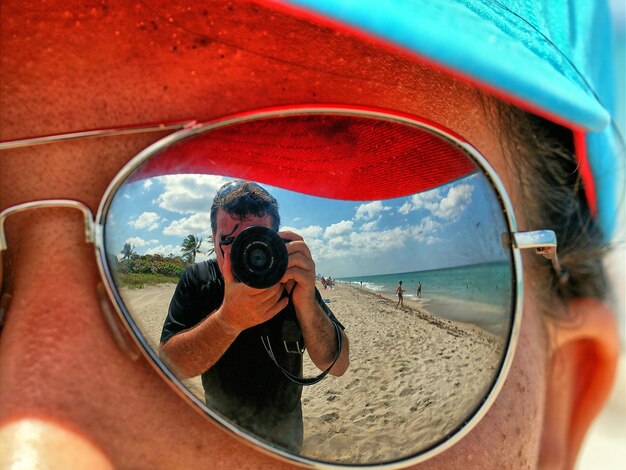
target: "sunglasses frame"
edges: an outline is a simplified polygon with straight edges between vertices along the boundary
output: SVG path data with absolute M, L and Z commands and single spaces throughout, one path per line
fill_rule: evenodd
M 10 207 L 0 213 L 0 255 L 7 247 L 4 231 L 4 220 L 11 214 L 35 208 L 64 207 L 79 209 L 84 214 L 86 242 L 94 244 L 96 259 L 106 292 L 120 318 L 136 344 L 160 374 L 178 394 L 243 442 L 253 445 L 266 453 L 303 466 L 328 469 L 363 468 L 394 469 L 423 462 L 441 453 L 465 437 L 485 415 L 499 394 L 509 372 L 518 340 L 523 306 L 523 270 L 520 250 L 531 248 L 551 261 L 558 278 L 562 281 L 564 277 L 556 255 L 556 235 L 550 230 L 518 232 L 511 202 L 499 177 L 485 158 L 468 142 L 431 122 L 393 111 L 335 105 L 303 105 L 256 110 L 199 124 L 191 120 L 153 126 L 145 125 L 114 129 L 104 129 L 40 137 L 0 143 L 0 150 L 74 139 L 155 131 L 178 130 L 152 144 L 133 157 L 116 175 L 106 189 L 93 220 L 90 209 L 78 201 L 60 199 L 29 202 Z M 128 310 L 116 286 L 106 258 L 105 239 L 105 222 L 112 202 L 118 190 L 133 172 L 150 158 L 179 141 L 206 132 L 255 120 L 304 115 L 337 115 L 376 119 L 393 122 L 429 132 L 459 148 L 475 163 L 489 180 L 500 202 L 508 230 L 502 241 L 509 245 L 512 263 L 513 283 L 512 321 L 505 353 L 490 390 L 469 418 L 452 433 L 422 452 L 392 461 L 369 464 L 343 464 L 321 461 L 290 453 L 271 444 L 242 429 L 211 409 L 188 390 L 185 386 L 167 367 L 148 343 Z M 108 305 L 99 285 L 99 293 L 101 308 L 119 346 L 132 358 L 136 358 L 125 344 Z M 8 307 L 0 309 L 0 329 L 2 324 L 2 317 Z M 0 289 L 2 286 L 2 267 L 0 263 Z

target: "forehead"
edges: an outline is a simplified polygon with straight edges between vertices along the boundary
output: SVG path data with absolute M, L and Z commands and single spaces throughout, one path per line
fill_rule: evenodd
M 193 117 L 201 120 L 246 109 L 299 102 L 331 101 L 399 108 L 405 108 L 419 99 L 423 106 L 438 109 L 452 96 L 463 96 L 458 82 L 452 90 L 442 84 L 451 80 L 403 56 L 363 40 L 259 4 L 219 2 L 155 2 L 149 8 L 140 4 L 90 8 L 78 3 L 72 6 L 62 3 L 39 9 L 24 10 L 20 2 L 6 1 L 2 5 L 3 77 L 3 102 L 17 113 L 3 119 L 4 139 L 25 133 L 18 123 L 29 122 L 28 133 L 39 134 L 157 119 L 162 121 Z M 50 113 L 36 121 L 20 102 L 36 103 Z M 437 83 L 437 92 L 433 93 L 433 82 Z
M 271 226 L 271 217 L 266 215 L 261 217 L 255 216 L 250 216 L 240 219 L 228 213 L 221 208 L 217 210 L 216 218 L 217 234 L 230 233 L 235 225 L 239 224 L 238 231 L 239 233 L 245 227 L 253 225 L 261 225 L 270 228 Z
M 475 89 L 397 51 L 258 3 L 180 1 L 174 6 L 164 1 L 151 2 L 149 8 L 142 4 L 119 4 L 88 6 L 82 3 L 50 2 L 45 8 L 27 9 L 20 1 L 2 1 L 0 39 L 4 45 L 0 71 L 3 78 L 0 96 L 0 139 L 9 139 L 82 129 L 187 119 L 204 120 L 257 108 L 291 104 L 334 103 L 385 108 L 427 118 L 461 135 L 483 152 L 498 171 L 501 146 Z M 20 154 L 20 165 L 2 164 L 14 198 L 7 197 L 6 202 L 19 202 L 20 194 L 32 195 L 33 185 L 26 168 L 30 165 L 50 176 L 36 196 L 49 197 L 50 184 L 62 196 L 79 198 L 94 206 L 115 173 L 140 149 L 158 137 L 142 136 L 72 144 L 73 156 L 61 145 L 34 148 Z M 76 171 L 67 172 L 68 164 Z

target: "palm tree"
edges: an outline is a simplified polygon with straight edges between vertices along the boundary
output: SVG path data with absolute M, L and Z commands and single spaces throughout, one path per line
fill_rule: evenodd
M 123 259 L 130 260 L 132 255 L 135 253 L 134 250 L 135 247 L 129 243 L 125 243 L 122 252 L 121 250 L 122 258 Z
M 213 254 L 215 251 L 215 247 L 213 237 L 211 234 L 206 240 L 206 245 L 210 246 L 211 247 L 206 250 L 206 254 L 209 255 Z
M 202 252 L 200 249 L 202 243 L 202 239 L 190 234 L 183 241 L 181 245 L 181 252 L 183 253 L 182 257 L 187 263 L 191 264 L 195 263 L 195 259 L 197 254 Z

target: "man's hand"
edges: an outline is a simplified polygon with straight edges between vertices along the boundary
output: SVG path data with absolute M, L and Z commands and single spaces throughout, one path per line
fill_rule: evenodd
M 281 281 L 285 286 L 287 292 L 291 292 L 293 303 L 297 311 L 303 311 L 313 307 L 317 304 L 315 297 L 315 264 L 312 258 L 311 252 L 301 236 L 293 232 L 287 231 L 282 231 L 277 234 L 285 240 L 290 241 L 286 245 L 289 256 L 287 270 Z
M 231 271 L 230 252 L 224 257 L 223 270 L 223 276 L 225 284 L 224 301 L 216 313 L 225 328 L 230 328 L 237 333 L 266 321 L 272 318 L 287 306 L 289 299 L 286 297 L 281 299 L 283 285 L 279 283 L 266 289 L 255 289 L 235 280 Z

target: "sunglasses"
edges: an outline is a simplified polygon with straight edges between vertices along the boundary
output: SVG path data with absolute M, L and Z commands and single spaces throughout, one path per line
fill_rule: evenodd
M 120 347 L 132 358 L 137 347 L 162 376 L 190 405 L 245 441 L 297 464 L 325 467 L 393 467 L 425 461 L 459 441 L 482 419 L 502 388 L 514 354 L 522 311 L 523 281 L 520 249 L 532 249 L 549 260 L 559 282 L 568 282 L 556 256 L 556 237 L 552 231 L 518 232 L 510 201 L 500 180 L 485 158 L 463 139 L 433 122 L 389 111 L 337 106 L 303 106 L 254 111 L 200 124 L 193 121 L 82 132 L 0 143 L 0 150 L 75 139 L 167 130 L 176 131 L 141 151 L 119 171 L 104 194 L 95 218 L 83 203 L 69 200 L 34 201 L 10 207 L 0 213 L 0 253 L 7 248 L 4 232 L 5 218 L 17 212 L 48 207 L 69 207 L 84 213 L 86 242 L 93 243 L 103 283 L 97 288 L 102 310 Z M 199 325 L 223 300 L 222 256 L 215 260 L 215 244 L 224 234 L 231 243 L 251 216 L 236 216 L 242 227 L 211 229 L 210 209 L 215 199 L 241 188 L 242 180 L 262 189 L 276 199 L 283 230 L 301 235 L 316 265 L 316 300 L 329 317 L 350 339 L 350 366 L 341 377 L 327 376 L 313 386 L 288 385 L 275 374 L 275 362 L 301 376 L 320 373 L 306 353 L 306 341 L 295 348 L 282 347 L 285 333 L 297 343 L 299 330 L 284 333 L 286 322 L 268 320 L 269 335 L 260 335 L 255 327 L 240 334 L 250 349 L 230 350 L 197 377 L 187 377 L 160 355 L 168 340 Z M 120 319 L 136 346 L 129 345 L 117 324 Z M 3 291 L 3 313 L 7 308 L 11 293 Z M 269 340 L 274 357 L 269 357 L 264 342 Z

